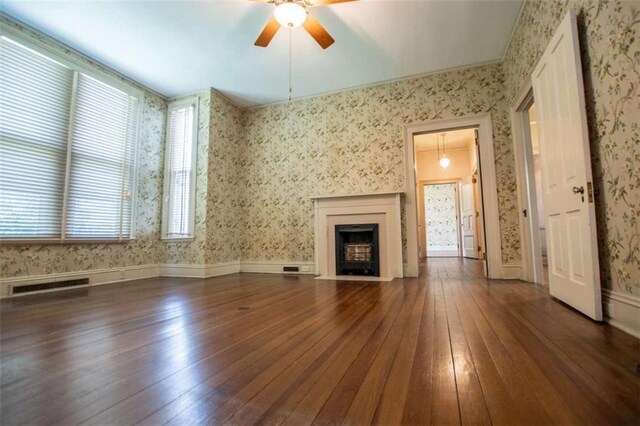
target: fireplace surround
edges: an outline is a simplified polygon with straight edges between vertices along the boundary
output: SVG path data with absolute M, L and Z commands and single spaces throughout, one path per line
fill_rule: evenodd
M 321 279 L 338 279 L 380 281 L 389 281 L 396 277 L 403 278 L 401 219 L 401 192 L 396 192 L 346 195 L 336 195 L 312 197 L 314 202 L 315 254 L 316 275 Z M 353 226 L 373 225 L 377 225 L 378 243 L 376 256 L 378 262 L 377 275 L 373 275 L 373 270 L 368 269 L 357 274 L 353 270 L 341 273 L 338 267 L 336 249 L 339 245 L 340 236 L 336 232 L 336 226 L 348 225 Z M 355 246 L 351 249 L 360 256 L 369 249 Z

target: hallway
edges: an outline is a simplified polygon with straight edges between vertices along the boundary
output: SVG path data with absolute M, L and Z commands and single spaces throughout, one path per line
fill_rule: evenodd
M 422 277 L 382 283 L 320 281 L 307 276 L 243 274 L 206 279 L 156 279 L 1 300 L 1 424 L 229 424 L 276 423 L 299 424 L 368 424 L 639 424 L 637 369 L 640 341 L 608 325 L 593 322 L 549 297 L 546 288 L 514 281 L 489 281 L 483 278 L 480 261 L 443 257 L 422 264 Z

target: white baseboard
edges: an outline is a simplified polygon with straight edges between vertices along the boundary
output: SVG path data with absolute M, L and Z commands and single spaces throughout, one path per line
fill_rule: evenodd
M 453 249 L 441 249 L 435 248 L 429 249 L 428 247 L 427 252 L 427 257 L 459 257 L 459 252 L 457 248 Z
M 203 278 L 208 278 L 216 276 L 226 275 L 240 272 L 240 262 L 236 261 L 223 263 L 202 265 L 194 264 L 160 264 L 160 276 L 165 277 Z
M 245 273 L 261 273 L 294 274 L 306 274 L 315 275 L 315 264 L 311 261 L 242 261 L 240 264 L 240 272 Z M 286 266 L 299 267 L 298 272 L 286 272 L 282 269 Z
M 103 269 L 90 270 L 9 278 L 0 278 L 0 298 L 13 297 L 10 293 L 10 286 L 34 284 L 62 281 L 74 279 L 89 278 L 89 284 L 84 287 L 149 278 L 162 277 L 207 278 L 243 272 L 254 273 L 315 274 L 314 262 L 300 261 L 289 262 L 281 261 L 234 261 L 224 263 L 200 265 L 196 264 L 154 264 Z M 283 272 L 283 266 L 295 266 L 299 267 L 299 272 Z M 16 296 L 62 290 L 54 289 L 15 295 Z
M 235 273 L 239 273 L 241 269 L 241 261 L 233 261 L 224 263 L 212 264 L 206 265 L 205 272 L 205 278 L 234 274 Z
M 501 274 L 500 278 L 503 279 L 518 279 L 518 280 L 522 278 L 522 268 L 520 264 L 502 264 Z
M 403 273 L 403 278 L 407 278 L 410 277 L 409 272 L 409 267 L 407 263 L 403 263 L 402 269 Z
M 82 287 L 108 284 L 118 282 L 122 282 L 140 279 L 158 277 L 160 270 L 159 265 L 155 264 L 150 264 L 146 265 L 130 266 L 105 269 L 101 269 L 69 272 L 53 274 L 34 275 L 22 277 L 8 278 L 0 278 L 0 298 L 9 297 L 11 286 L 38 284 L 48 282 L 54 282 L 77 279 L 89 278 L 89 284 Z M 44 290 L 36 293 L 58 291 L 57 290 Z M 31 292 L 27 294 L 35 294 L 36 292 Z M 14 295 L 19 296 L 24 294 Z
M 603 292 L 603 306 L 605 314 L 605 321 L 613 326 L 622 330 L 635 337 L 640 338 L 640 298 L 630 295 L 604 289 Z

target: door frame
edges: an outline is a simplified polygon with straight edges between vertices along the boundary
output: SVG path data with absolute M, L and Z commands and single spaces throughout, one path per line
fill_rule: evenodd
M 534 224 L 539 223 L 537 204 L 537 196 L 535 190 L 535 181 L 533 173 L 531 137 L 527 111 L 534 102 L 531 80 L 527 80 L 510 108 L 511 122 L 513 133 L 513 146 L 515 161 L 515 170 L 517 189 L 521 247 L 522 280 L 540 284 L 544 283 L 541 239 L 540 234 Z M 526 209 L 527 217 L 523 214 Z
M 499 217 L 492 122 L 490 113 L 450 119 L 436 120 L 424 123 L 405 125 L 405 165 L 406 169 L 405 204 L 407 254 L 404 277 L 417 277 L 419 273 L 418 228 L 418 211 L 414 135 L 418 134 L 469 128 L 478 128 L 480 157 L 479 162 L 483 206 L 480 210 L 485 226 L 485 253 L 487 254 L 485 262 L 485 276 L 498 279 L 514 277 L 513 267 L 503 269 L 499 221 Z M 520 274 L 519 267 L 516 275 Z
M 480 235 L 480 227 L 484 228 L 484 224 L 480 224 L 480 217 L 476 202 L 476 191 L 474 187 L 475 183 L 473 179 L 477 179 L 473 176 L 477 173 L 477 169 L 464 178 L 460 179 L 458 183 L 459 228 L 460 242 L 459 241 L 460 252 L 460 257 L 465 258 L 482 260 L 483 247 L 481 247 L 479 235 Z M 468 184 L 472 186 L 472 201 L 474 205 L 473 213 L 475 243 L 474 250 L 476 257 L 469 257 L 465 256 L 464 245 L 464 227 L 463 218 L 464 214 L 462 196 L 463 198 L 463 186 L 468 179 Z M 482 205 L 482 194 L 480 193 L 478 197 L 480 206 Z
M 428 185 L 449 184 L 455 184 L 456 192 L 456 198 L 455 202 L 456 206 L 456 223 L 458 246 L 458 257 L 462 257 L 461 244 L 461 233 L 460 229 L 461 221 L 461 214 L 459 198 L 460 189 L 459 186 L 461 179 L 443 179 L 439 180 L 420 180 L 418 185 L 421 189 L 420 193 L 418 196 L 418 203 L 420 227 L 420 234 L 421 246 L 424 250 L 424 258 L 429 257 L 427 256 L 426 241 L 426 219 L 424 191 L 424 186 Z

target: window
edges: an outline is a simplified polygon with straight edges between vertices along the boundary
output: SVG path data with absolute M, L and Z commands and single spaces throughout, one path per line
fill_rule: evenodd
M 121 240 L 131 238 L 136 144 L 138 123 L 139 99 L 61 62 L 48 55 L 44 55 L 3 35 L 0 39 L 0 238 L 23 240 Z
M 195 175 L 197 143 L 197 100 L 193 98 L 182 102 L 170 104 L 168 111 L 167 138 L 165 160 L 164 201 L 163 210 L 163 239 L 187 239 L 193 237 L 195 208 Z

